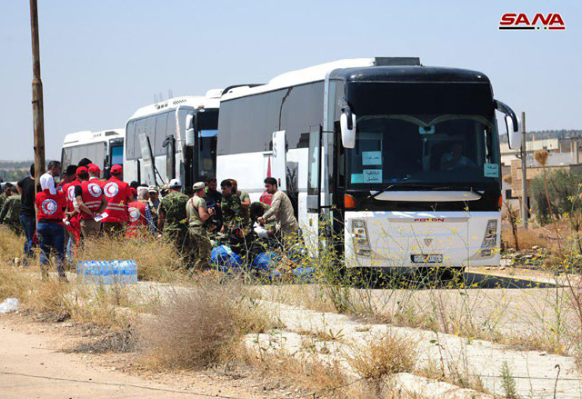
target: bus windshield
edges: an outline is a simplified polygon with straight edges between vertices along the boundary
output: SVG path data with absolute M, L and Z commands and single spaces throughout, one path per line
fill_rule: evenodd
M 424 185 L 434 188 L 459 185 L 476 187 L 499 182 L 499 153 L 495 124 L 488 114 L 491 110 L 474 108 L 472 113 L 467 113 L 466 104 L 454 108 L 455 96 L 449 97 L 448 93 L 435 99 L 435 90 L 426 92 L 426 97 L 416 92 L 416 101 L 406 101 L 409 96 L 404 96 L 401 102 L 392 108 L 398 111 L 417 108 L 423 111 L 431 111 L 431 102 L 435 111 L 459 111 L 454 113 L 391 113 L 383 112 L 382 105 L 386 107 L 385 111 L 391 110 L 390 101 L 379 101 L 379 105 L 369 107 L 352 100 L 357 119 L 356 147 L 347 151 L 348 167 L 348 185 L 353 188 L 374 189 L 381 189 L 391 185 L 400 186 L 415 186 Z M 447 98 L 453 102 L 452 107 L 439 103 Z M 369 89 L 365 102 L 370 103 Z

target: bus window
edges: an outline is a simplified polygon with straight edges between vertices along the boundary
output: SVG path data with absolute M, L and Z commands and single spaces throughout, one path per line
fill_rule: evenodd
M 111 166 L 116 164 L 123 165 L 123 146 L 112 146 L 110 150 L 110 152 Z

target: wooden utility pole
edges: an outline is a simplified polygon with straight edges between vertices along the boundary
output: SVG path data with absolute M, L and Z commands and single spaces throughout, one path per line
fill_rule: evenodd
M 38 20 L 37 0 L 30 0 L 31 22 L 31 36 L 32 42 L 33 64 L 32 98 L 33 112 L 34 145 L 35 155 L 35 187 L 38 186 L 40 177 L 45 171 L 45 152 L 44 129 L 43 92 L 41 77 Z
M 526 119 L 525 112 L 522 112 L 522 136 L 521 149 L 522 183 L 522 190 L 521 213 L 523 224 L 523 226 L 526 230 L 528 227 L 528 215 L 527 188 L 527 166 L 526 129 Z

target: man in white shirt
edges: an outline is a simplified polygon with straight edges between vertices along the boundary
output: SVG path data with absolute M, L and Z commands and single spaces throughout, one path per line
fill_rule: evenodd
M 451 151 L 448 153 L 444 153 L 441 158 L 440 167 L 442 171 L 447 171 L 461 169 L 466 169 L 477 168 L 477 165 L 471 160 L 463 155 L 464 150 L 463 145 L 461 142 L 456 142 L 451 145 Z
M 57 191 L 55 186 L 54 177 L 60 175 L 61 171 L 61 163 L 58 161 L 50 161 L 48 165 L 47 172 L 40 177 L 40 184 L 42 190 L 48 189 L 51 195 L 55 195 Z

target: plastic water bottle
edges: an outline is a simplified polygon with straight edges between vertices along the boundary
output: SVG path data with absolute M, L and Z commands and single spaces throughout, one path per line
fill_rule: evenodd
M 137 284 L 138 282 L 138 267 L 136 262 L 135 261 L 131 261 L 130 264 L 130 274 L 128 283 L 133 284 Z

